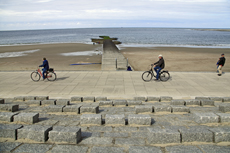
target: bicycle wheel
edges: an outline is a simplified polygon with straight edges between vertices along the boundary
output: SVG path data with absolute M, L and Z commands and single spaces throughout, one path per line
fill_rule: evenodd
M 50 81 L 55 81 L 56 79 L 56 73 L 52 72 L 49 72 L 47 75 L 47 79 Z
M 31 73 L 31 79 L 36 82 L 39 81 L 41 76 L 40 75 L 38 72 L 35 71 Z
M 170 78 L 170 74 L 167 72 L 164 71 L 160 73 L 160 80 L 162 81 L 166 81 Z
M 147 82 L 151 80 L 152 78 L 152 72 L 150 71 L 145 71 L 142 75 L 142 79 Z

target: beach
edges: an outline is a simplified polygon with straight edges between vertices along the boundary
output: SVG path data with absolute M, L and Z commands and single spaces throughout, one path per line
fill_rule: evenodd
M 103 49 L 101 44 L 94 45 L 92 44 L 70 43 L 57 43 L 55 44 L 46 44 L 24 45 L 4 46 L 0 46 L 0 71 L 25 70 L 35 70 L 37 66 L 42 64 L 42 58 L 46 57 L 49 62 L 51 68 L 54 68 L 54 70 L 65 70 L 82 71 L 86 70 L 95 71 L 101 70 L 101 61 L 102 56 L 101 54 Z M 143 71 L 148 70 L 149 65 L 157 61 L 158 59 L 158 55 L 162 54 L 165 60 L 166 65 L 165 69 L 172 71 L 178 71 L 191 72 L 195 71 L 216 72 L 216 63 L 219 58 L 221 53 L 225 53 L 226 61 L 225 65 L 223 69 L 224 72 L 230 72 L 230 67 L 227 62 L 230 55 L 230 48 L 198 48 L 176 47 L 124 47 L 120 46 L 120 52 L 125 56 L 123 57 L 128 58 L 129 63 L 135 71 Z M 83 65 L 70 65 L 73 64 L 86 64 L 89 63 L 93 63 L 95 64 Z M 13 55 L 18 57 L 9 57 Z M 83 54 L 85 51 L 85 55 Z

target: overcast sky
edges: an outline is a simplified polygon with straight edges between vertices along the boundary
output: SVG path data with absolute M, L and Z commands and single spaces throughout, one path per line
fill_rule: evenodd
M 230 28 L 230 0 L 0 0 L 0 30 L 11 30 L 34 29 L 48 29 L 71 28 L 80 28 L 103 27 L 178 27 L 201 28 Z

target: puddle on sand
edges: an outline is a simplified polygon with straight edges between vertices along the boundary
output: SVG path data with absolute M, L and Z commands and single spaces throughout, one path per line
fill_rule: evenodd
M 26 56 L 30 53 L 34 53 L 35 52 L 40 51 L 40 49 L 38 49 L 34 50 L 23 51 L 17 52 L 10 52 L 0 53 L 0 58 L 2 58 L 15 57 Z

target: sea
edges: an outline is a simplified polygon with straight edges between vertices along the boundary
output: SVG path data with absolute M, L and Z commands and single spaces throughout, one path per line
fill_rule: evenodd
M 35 44 L 67 43 L 81 43 L 92 44 L 91 38 L 99 38 L 99 36 L 108 36 L 118 38 L 118 41 L 122 41 L 121 47 L 188 47 L 221 48 L 230 48 L 230 31 L 217 31 L 200 29 L 184 28 L 124 28 L 87 28 L 65 29 L 60 29 L 38 30 L 28 30 L 6 31 L 0 31 L 0 46 L 14 45 Z

